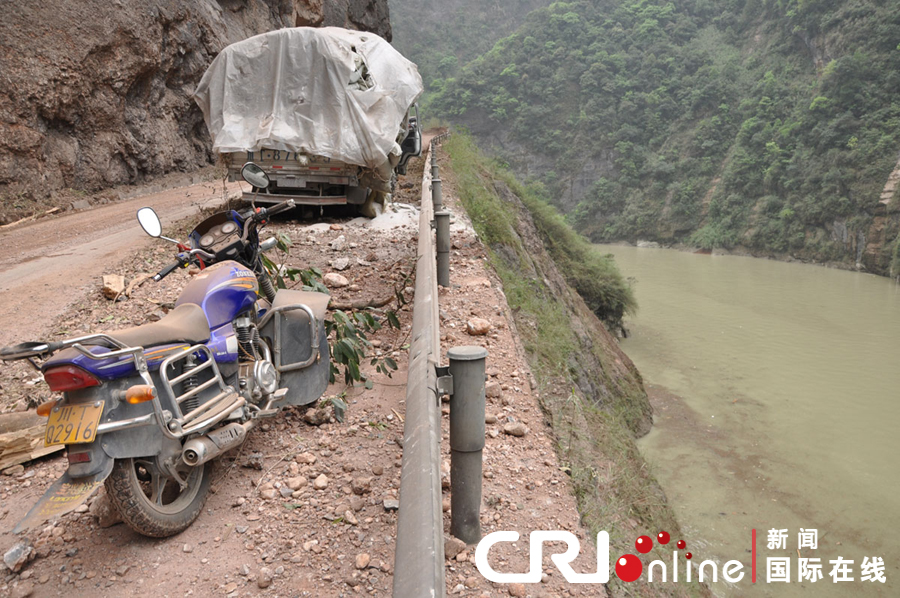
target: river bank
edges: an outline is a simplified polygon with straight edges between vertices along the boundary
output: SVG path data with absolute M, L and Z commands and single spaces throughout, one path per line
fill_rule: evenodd
M 729 249 L 719 247 L 709 250 L 695 246 L 682 243 L 666 244 L 653 241 L 638 240 L 634 243 L 627 241 L 621 241 L 598 244 L 598 246 L 616 246 L 665 249 L 688 253 L 706 255 L 746 257 L 783 262 L 818 266 L 826 268 L 846 271 L 866 273 L 890 279 L 900 283 L 900 271 L 895 270 L 884 274 L 877 272 L 869 272 L 861 262 L 853 263 L 835 260 L 819 261 L 808 259 L 785 253 L 762 252 L 739 246 Z

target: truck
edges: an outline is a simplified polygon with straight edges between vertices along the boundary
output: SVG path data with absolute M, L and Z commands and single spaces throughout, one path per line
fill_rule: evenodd
M 421 156 L 422 146 L 417 101 L 424 88 L 417 67 L 376 34 L 331 27 L 321 28 L 299 27 L 268 32 L 227 46 L 212 62 L 193 95 L 202 111 L 216 152 L 226 166 L 229 180 L 240 180 L 240 169 L 249 161 L 263 168 L 271 182 L 266 188 L 245 190 L 243 197 L 248 202 L 276 204 L 291 198 L 298 206 L 356 205 L 364 216 L 375 217 L 392 191 L 397 174 L 405 174 L 410 158 Z

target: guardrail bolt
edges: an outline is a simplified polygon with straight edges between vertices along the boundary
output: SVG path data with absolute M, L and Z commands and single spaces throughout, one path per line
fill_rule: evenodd
M 437 281 L 438 285 L 445 287 L 450 287 L 450 213 L 442 210 L 435 212 L 434 216 L 436 223 L 436 251 Z
M 485 373 L 487 350 L 477 346 L 452 347 L 448 352 L 450 373 L 453 379 L 453 391 L 450 402 L 451 496 L 451 535 L 469 544 L 478 543 L 481 539 L 480 511 L 482 494 L 482 455 L 485 444 Z

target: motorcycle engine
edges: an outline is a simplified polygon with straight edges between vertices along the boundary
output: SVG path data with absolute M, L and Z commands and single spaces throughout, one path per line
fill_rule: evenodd
M 263 398 L 272 394 L 277 388 L 277 372 L 271 360 L 271 355 L 267 344 L 260 340 L 258 329 L 249 317 L 242 317 L 235 320 L 234 327 L 238 339 L 239 353 L 239 364 L 238 383 L 241 394 L 251 403 L 259 403 Z

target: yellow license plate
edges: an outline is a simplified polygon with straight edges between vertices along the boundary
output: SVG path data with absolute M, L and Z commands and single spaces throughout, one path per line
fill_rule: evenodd
M 45 435 L 45 446 L 63 444 L 92 443 L 96 438 L 96 430 L 103 412 L 104 401 L 98 401 L 90 404 L 64 405 L 51 411 L 48 422 Z

